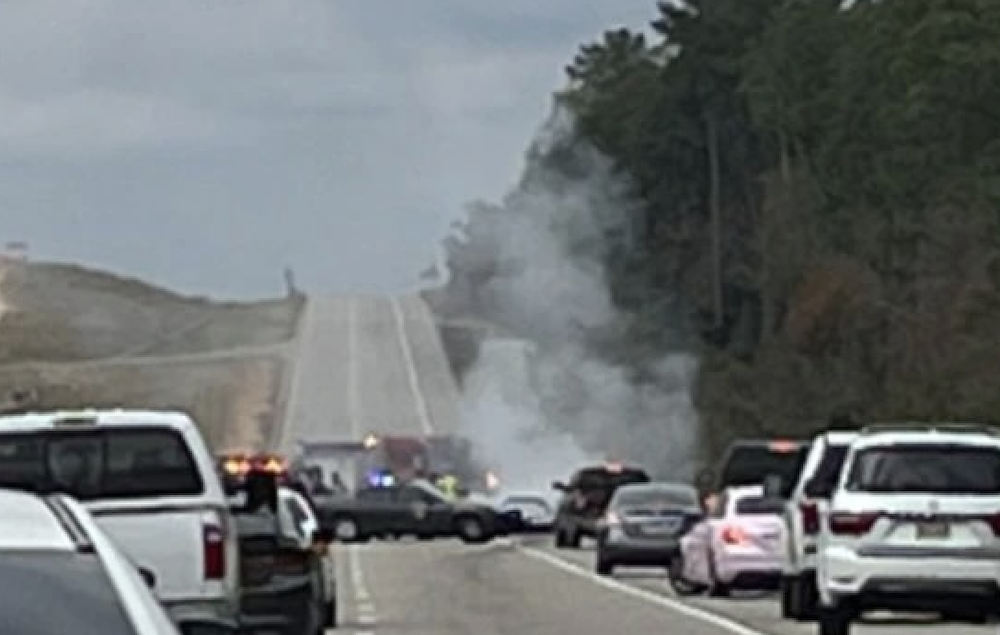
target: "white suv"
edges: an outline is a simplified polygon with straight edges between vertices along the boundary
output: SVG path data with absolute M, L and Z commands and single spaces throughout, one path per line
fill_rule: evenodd
M 781 596 L 782 617 L 805 621 L 815 619 L 817 603 L 816 582 L 815 578 L 817 539 L 820 529 L 821 519 L 825 517 L 829 498 L 838 480 L 849 446 L 858 436 L 857 432 L 845 431 L 828 431 L 819 435 L 812 441 L 809 453 L 785 509 L 783 533 Z
M 819 635 L 846 635 L 861 612 L 869 610 L 937 611 L 947 620 L 984 623 L 1000 603 L 1000 433 L 984 426 L 951 424 L 929 425 L 877 425 L 865 429 L 851 447 L 820 534 L 817 563 L 817 581 L 820 600 Z

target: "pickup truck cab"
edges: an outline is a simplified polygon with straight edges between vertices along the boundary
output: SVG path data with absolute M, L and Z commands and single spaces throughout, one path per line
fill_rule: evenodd
M 64 493 L 78 499 L 131 561 L 156 576 L 156 594 L 171 614 L 203 613 L 234 620 L 239 614 L 238 542 L 230 512 L 212 458 L 195 423 L 184 412 L 124 410 L 91 410 L 21 414 L 0 417 L 0 486 L 43 494 Z

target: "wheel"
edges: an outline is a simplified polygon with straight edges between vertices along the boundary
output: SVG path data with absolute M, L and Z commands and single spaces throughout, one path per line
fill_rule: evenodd
M 704 585 L 691 581 L 684 577 L 684 562 L 682 554 L 677 554 L 670 562 L 668 569 L 668 581 L 675 594 L 682 597 L 695 595 L 701 593 L 705 590 Z
M 602 553 L 602 549 L 598 547 L 595 560 L 595 571 L 598 575 L 607 576 L 612 575 L 615 565 L 613 561 L 604 554 Z
M 456 519 L 455 526 L 458 535 L 463 542 L 470 543 L 478 543 L 486 540 L 486 534 L 484 524 L 480 519 L 474 516 L 463 516 Z
M 558 549 L 563 549 L 568 547 L 568 540 L 565 531 L 560 528 L 555 530 L 554 535 L 554 546 Z
M 336 518 L 333 524 L 333 532 L 336 538 L 342 542 L 353 542 L 359 539 L 359 528 L 357 523 L 354 519 L 347 517 Z
M 325 628 L 336 628 L 338 620 L 337 601 L 334 596 L 327 604 L 325 608 L 324 620 L 323 620 Z
M 801 613 L 799 578 L 798 576 L 782 576 L 780 583 L 780 607 L 782 619 L 798 619 Z
M 803 622 L 808 621 L 813 621 L 817 619 L 819 599 L 815 571 L 807 571 L 797 578 L 798 611 L 797 621 Z
M 708 558 L 710 578 L 712 582 L 708 590 L 709 597 L 729 597 L 731 594 L 731 586 L 722 582 L 718 578 L 715 565 L 715 559 L 713 554 L 709 553 Z
M 567 546 L 574 549 L 579 549 L 582 541 L 582 537 L 578 531 L 573 529 L 567 531 Z
M 990 615 L 985 611 L 972 609 L 966 610 L 955 610 L 943 611 L 941 615 L 942 621 L 981 625 L 988 623 Z
M 828 607 L 824 606 L 819 608 L 818 619 L 818 635 L 850 635 L 852 622 L 855 616 L 854 611 L 846 602 L 842 602 L 837 605 L 832 607 Z

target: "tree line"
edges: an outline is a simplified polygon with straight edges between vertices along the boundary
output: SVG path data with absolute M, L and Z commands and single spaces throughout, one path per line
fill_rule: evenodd
M 849 410 L 871 419 L 939 418 L 993 421 L 1000 412 L 1000 6 L 995 0 L 858 0 L 850 5 L 829 0 L 697 0 L 680 7 L 661 1 L 648 30 L 613 29 L 581 48 L 566 68 L 567 85 L 554 99 L 574 114 L 577 135 L 614 161 L 617 170 L 630 179 L 643 207 L 637 242 L 626 252 L 610 251 L 606 262 L 616 303 L 634 317 L 625 336 L 638 357 L 654 356 L 679 346 L 696 351 L 702 361 L 695 397 L 711 444 L 717 445 L 735 434 L 796 434 L 821 426 L 832 413 Z M 457 272 L 464 279 L 483 272 Z

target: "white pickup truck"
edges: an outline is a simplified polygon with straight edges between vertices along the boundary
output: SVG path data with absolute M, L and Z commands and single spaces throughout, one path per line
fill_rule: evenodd
M 0 486 L 42 493 L 63 492 L 80 500 L 134 564 L 153 573 L 155 594 L 174 616 L 191 612 L 208 612 L 235 619 L 239 611 L 238 539 L 213 460 L 198 429 L 189 416 L 179 412 L 127 410 L 90 410 L 86 411 L 37 413 L 0 416 Z

